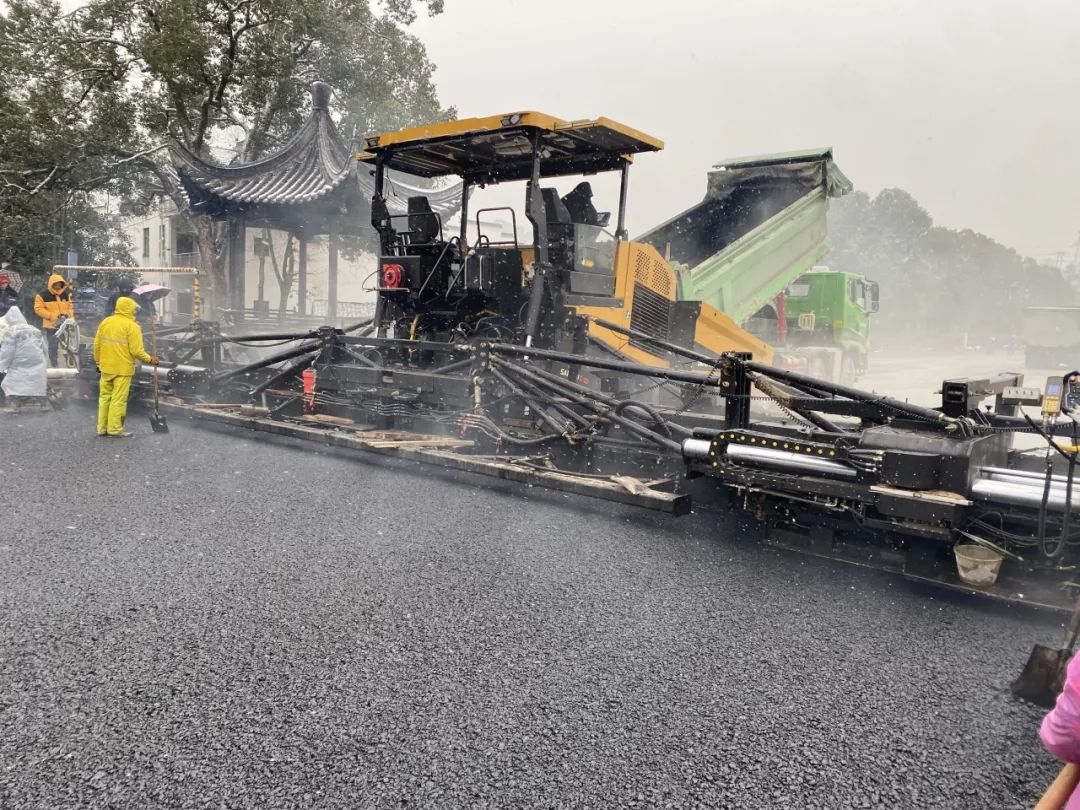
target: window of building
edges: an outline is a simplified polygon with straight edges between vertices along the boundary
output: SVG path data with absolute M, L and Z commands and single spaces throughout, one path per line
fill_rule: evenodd
M 195 253 L 195 245 L 194 234 L 190 233 L 177 233 L 175 237 L 176 242 L 175 247 L 175 253 L 180 254 L 188 254 Z
M 159 258 L 164 258 L 166 254 L 166 225 L 162 222 L 159 226 Z
M 143 249 L 142 254 L 144 258 L 149 258 L 150 254 L 150 228 L 146 226 L 143 230 Z

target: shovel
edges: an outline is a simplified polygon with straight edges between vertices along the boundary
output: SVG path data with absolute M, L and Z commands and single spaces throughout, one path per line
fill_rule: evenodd
M 158 366 L 155 364 L 153 368 L 152 386 L 153 392 L 154 408 L 153 412 L 150 416 L 150 422 L 153 433 L 169 433 L 167 421 L 165 416 L 159 412 L 159 393 Z M 156 317 L 151 316 L 151 332 L 152 350 L 155 360 L 157 360 L 156 329 Z
M 1056 698 L 1062 689 L 1066 671 L 1066 667 L 1076 645 L 1077 637 L 1080 632 L 1080 598 L 1078 598 L 1066 629 L 1065 646 L 1060 649 L 1054 649 L 1041 645 L 1035 645 L 1021 674 L 1013 683 L 1011 688 L 1014 695 L 1040 706 L 1051 708 L 1055 705 Z
M 1040 799 L 1034 810 L 1062 810 L 1080 782 L 1080 765 L 1070 763 L 1065 765 Z

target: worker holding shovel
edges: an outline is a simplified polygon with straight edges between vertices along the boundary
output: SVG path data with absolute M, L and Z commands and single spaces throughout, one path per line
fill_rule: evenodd
M 137 304 L 132 298 L 120 297 L 116 302 L 114 314 L 104 319 L 99 326 L 94 341 L 93 356 L 100 372 L 97 435 L 119 438 L 132 437 L 132 433 L 124 430 L 129 391 L 134 374 L 136 360 L 157 365 L 158 360 L 145 351 L 141 329 L 135 319 Z

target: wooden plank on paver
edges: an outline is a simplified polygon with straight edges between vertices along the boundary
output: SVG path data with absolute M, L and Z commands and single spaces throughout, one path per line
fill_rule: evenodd
M 471 441 L 397 431 L 358 431 L 347 426 L 343 429 L 247 416 L 221 409 L 195 406 L 169 406 L 201 419 L 294 438 L 300 438 L 331 446 L 377 453 L 439 466 L 652 509 L 679 515 L 689 513 L 690 495 L 653 488 L 652 483 L 625 476 L 606 478 L 579 475 L 569 472 L 540 469 L 533 465 L 515 464 L 511 456 L 505 459 L 454 452 L 474 445 Z

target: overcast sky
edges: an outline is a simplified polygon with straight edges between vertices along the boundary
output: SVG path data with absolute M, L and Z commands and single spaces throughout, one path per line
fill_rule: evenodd
M 665 140 L 665 152 L 638 157 L 631 179 L 630 232 L 640 232 L 702 197 L 707 169 L 721 158 L 826 145 L 857 188 L 873 194 L 893 186 L 909 190 L 942 226 L 978 229 L 1026 254 L 1044 257 L 1074 248 L 1080 227 L 1080 3 L 1052 0 L 667 0 L 446 0 L 446 13 L 413 25 L 438 67 L 436 78 L 443 103 L 456 105 L 462 117 L 534 108 L 564 118 L 612 117 Z

